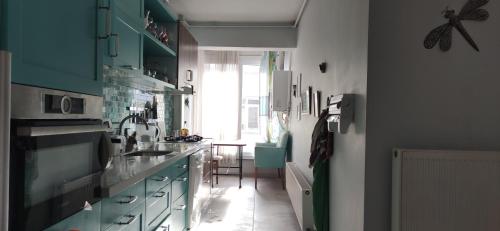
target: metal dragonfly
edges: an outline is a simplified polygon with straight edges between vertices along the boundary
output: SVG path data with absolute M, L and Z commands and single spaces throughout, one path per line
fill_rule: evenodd
M 449 20 L 448 23 L 442 25 L 432 30 L 426 37 L 424 43 L 424 47 L 428 49 L 432 49 L 439 41 L 439 46 L 442 51 L 447 51 L 451 48 L 452 42 L 452 30 L 454 26 L 470 45 L 477 51 L 480 51 L 477 45 L 472 38 L 468 33 L 461 22 L 462 20 L 483 21 L 487 20 L 489 17 L 488 11 L 479 8 L 483 6 L 489 2 L 489 0 L 469 0 L 464 6 L 457 16 L 454 10 L 447 8 L 442 12 L 444 17 Z

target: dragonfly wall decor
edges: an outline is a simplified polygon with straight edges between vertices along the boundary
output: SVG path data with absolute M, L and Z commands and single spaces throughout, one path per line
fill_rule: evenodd
M 462 20 L 483 21 L 487 20 L 489 16 L 489 12 L 484 9 L 479 8 L 487 4 L 490 0 L 468 0 L 457 16 L 454 10 L 447 8 L 443 11 L 443 16 L 448 19 L 448 23 L 442 25 L 432 30 L 426 37 L 424 41 L 424 47 L 428 49 L 432 49 L 439 41 L 439 46 L 442 51 L 447 51 L 451 48 L 452 42 L 452 29 L 456 28 L 458 31 L 471 46 L 477 51 L 480 49 L 466 30 L 462 23 Z

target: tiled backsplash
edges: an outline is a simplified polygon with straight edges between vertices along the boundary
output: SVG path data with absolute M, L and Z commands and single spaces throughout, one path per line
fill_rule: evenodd
M 105 69 L 104 74 L 104 87 L 103 91 L 104 97 L 104 118 L 110 120 L 113 124 L 116 127 L 124 117 L 128 116 L 130 112 L 127 107 L 143 108 L 148 100 L 151 104 L 156 96 L 158 116 L 157 121 L 160 127 L 164 128 L 163 130 L 164 134 L 170 134 L 172 129 L 173 115 L 173 105 L 172 96 L 167 94 L 156 94 L 136 89 L 128 86 L 119 81 L 118 80 L 120 76 L 128 75 L 126 76 L 136 75 L 137 73 L 133 71 L 128 71 L 119 69 Z

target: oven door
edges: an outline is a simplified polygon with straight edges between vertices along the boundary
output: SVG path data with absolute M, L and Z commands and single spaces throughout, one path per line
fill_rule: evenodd
M 12 221 L 11 230 L 41 230 L 70 216 L 81 210 L 87 202 L 91 204 L 100 200 L 100 178 L 111 156 L 111 143 L 110 138 L 100 121 L 13 121 L 11 159 L 11 203 Z

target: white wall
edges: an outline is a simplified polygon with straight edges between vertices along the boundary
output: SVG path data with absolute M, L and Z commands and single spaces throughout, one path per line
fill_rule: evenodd
M 303 73 L 302 84 L 304 90 L 306 86 L 312 86 L 314 91 L 318 90 L 322 91 L 322 105 L 326 105 L 326 96 L 331 94 L 350 93 L 356 94 L 355 103 L 355 122 L 351 125 L 347 134 L 335 135 L 335 144 L 334 155 L 331 160 L 330 185 L 330 218 L 331 230 L 340 231 L 359 231 L 363 229 L 365 169 L 365 128 L 368 34 L 368 0 L 310 0 L 299 23 L 297 48 L 292 52 L 292 60 L 293 82 L 296 82 L 296 74 Z M 312 170 L 308 168 L 309 151 L 312 131 L 317 119 L 312 116 L 303 116 L 302 120 L 297 121 L 296 116 L 297 99 L 293 100 L 290 127 L 292 138 L 292 151 L 293 159 L 312 183 Z M 324 61 L 328 62 L 328 71 L 324 74 L 320 73 L 318 65 Z
M 223 47 L 252 48 L 295 48 L 297 40 L 297 32 L 296 28 L 286 27 L 205 27 L 191 27 L 190 30 L 198 42 L 200 47 Z
M 390 231 L 391 165 L 391 150 L 396 147 L 411 148 L 500 150 L 500 54 L 500 1 L 491 1 L 484 8 L 490 12 L 491 16 L 487 22 L 464 22 L 464 26 L 479 45 L 481 52 L 475 52 L 455 29 L 453 33 L 453 47 L 449 52 L 443 53 L 437 49 L 431 50 L 424 49 L 422 44 L 425 36 L 433 28 L 446 22 L 439 13 L 448 5 L 458 11 L 467 0 L 371 0 L 370 12 L 367 125 L 365 215 L 365 230 L 382 231 Z

